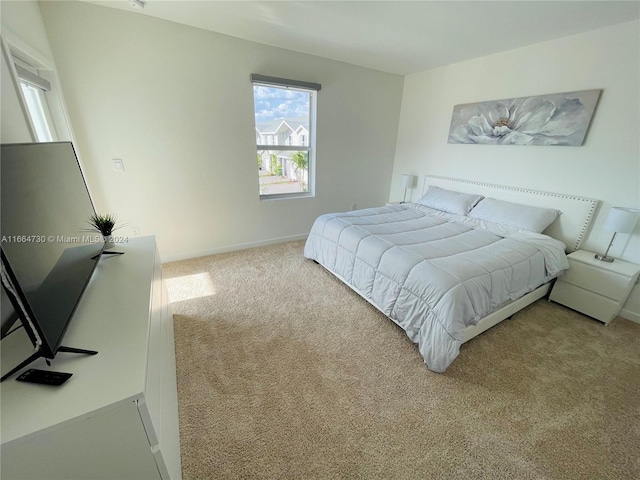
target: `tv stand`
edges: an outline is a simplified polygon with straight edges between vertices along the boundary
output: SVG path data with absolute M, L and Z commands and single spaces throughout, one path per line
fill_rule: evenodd
M 48 368 L 45 358 L 34 353 L 33 368 L 73 373 L 73 377 L 59 387 L 7 380 L 0 385 L 2 410 L 0 458 L 3 480 L 20 479 L 129 479 L 180 480 L 181 472 L 173 319 L 162 277 L 162 270 L 154 237 L 136 237 L 117 247 L 126 254 L 98 264 L 65 334 L 65 345 L 90 345 L 100 352 L 60 346 L 58 352 L 87 354 L 88 356 L 57 354 Z M 25 330 L 21 329 L 2 340 L 2 365 L 14 365 L 34 350 Z

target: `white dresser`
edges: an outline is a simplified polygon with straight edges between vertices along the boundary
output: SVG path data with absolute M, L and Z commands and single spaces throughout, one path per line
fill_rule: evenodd
M 101 259 L 63 339 L 62 345 L 99 351 L 95 356 L 59 352 L 49 368 L 42 358 L 27 367 L 73 373 L 72 377 L 62 386 L 55 387 L 15 381 L 17 374 L 0 383 L 1 409 L 1 459 L 2 479 L 149 479 L 176 480 L 181 478 L 173 323 L 154 237 L 134 238 L 113 248 L 126 254 Z M 21 328 L 2 341 L 2 372 L 8 371 L 29 355 L 32 346 Z
M 617 259 L 611 263 L 599 261 L 594 258 L 594 253 L 583 250 L 579 250 L 568 255 L 570 269 L 556 280 L 549 299 L 592 317 L 606 324 L 610 323 L 618 314 L 626 301 L 640 273 L 640 266 Z

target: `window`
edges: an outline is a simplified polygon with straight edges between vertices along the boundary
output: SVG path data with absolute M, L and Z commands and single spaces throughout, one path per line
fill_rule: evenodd
M 43 91 L 26 83 L 20 82 L 23 93 L 25 98 L 27 109 L 31 118 L 35 132 L 37 142 L 49 142 L 53 141 L 52 133 L 45 113 L 44 104 L 45 106 Z
M 40 76 L 35 68 L 14 57 L 16 71 L 25 102 L 25 106 L 28 112 L 34 132 L 36 142 L 49 142 L 56 139 L 55 131 L 47 103 L 45 97 L 45 93 L 51 89 L 50 82 Z
M 314 195 L 313 173 L 315 169 L 315 118 L 317 95 L 321 85 L 252 74 L 251 79 L 253 86 L 259 190 L 260 198 L 282 198 Z

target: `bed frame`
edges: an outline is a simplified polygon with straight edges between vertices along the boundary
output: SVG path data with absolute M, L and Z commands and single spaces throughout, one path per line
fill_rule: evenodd
M 505 186 L 440 176 L 426 175 L 423 182 L 422 195 L 424 195 L 430 185 L 450 190 L 481 195 L 501 200 L 530 205 L 558 209 L 563 213 L 546 229 L 544 233 L 565 243 L 568 253 L 578 250 L 587 233 L 599 202 L 598 200 L 570 195 L 546 192 L 514 187 Z M 465 331 L 463 342 L 466 342 L 539 299 L 544 297 L 550 292 L 552 281 L 533 291 L 481 319 L 476 325 L 468 327 Z

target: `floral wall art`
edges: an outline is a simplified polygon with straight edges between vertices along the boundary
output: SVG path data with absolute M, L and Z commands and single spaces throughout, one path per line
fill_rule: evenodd
M 601 92 L 600 89 L 526 97 L 458 105 L 454 106 L 448 143 L 465 144 L 553 145 L 566 146 L 578 146 L 582 145 Z

